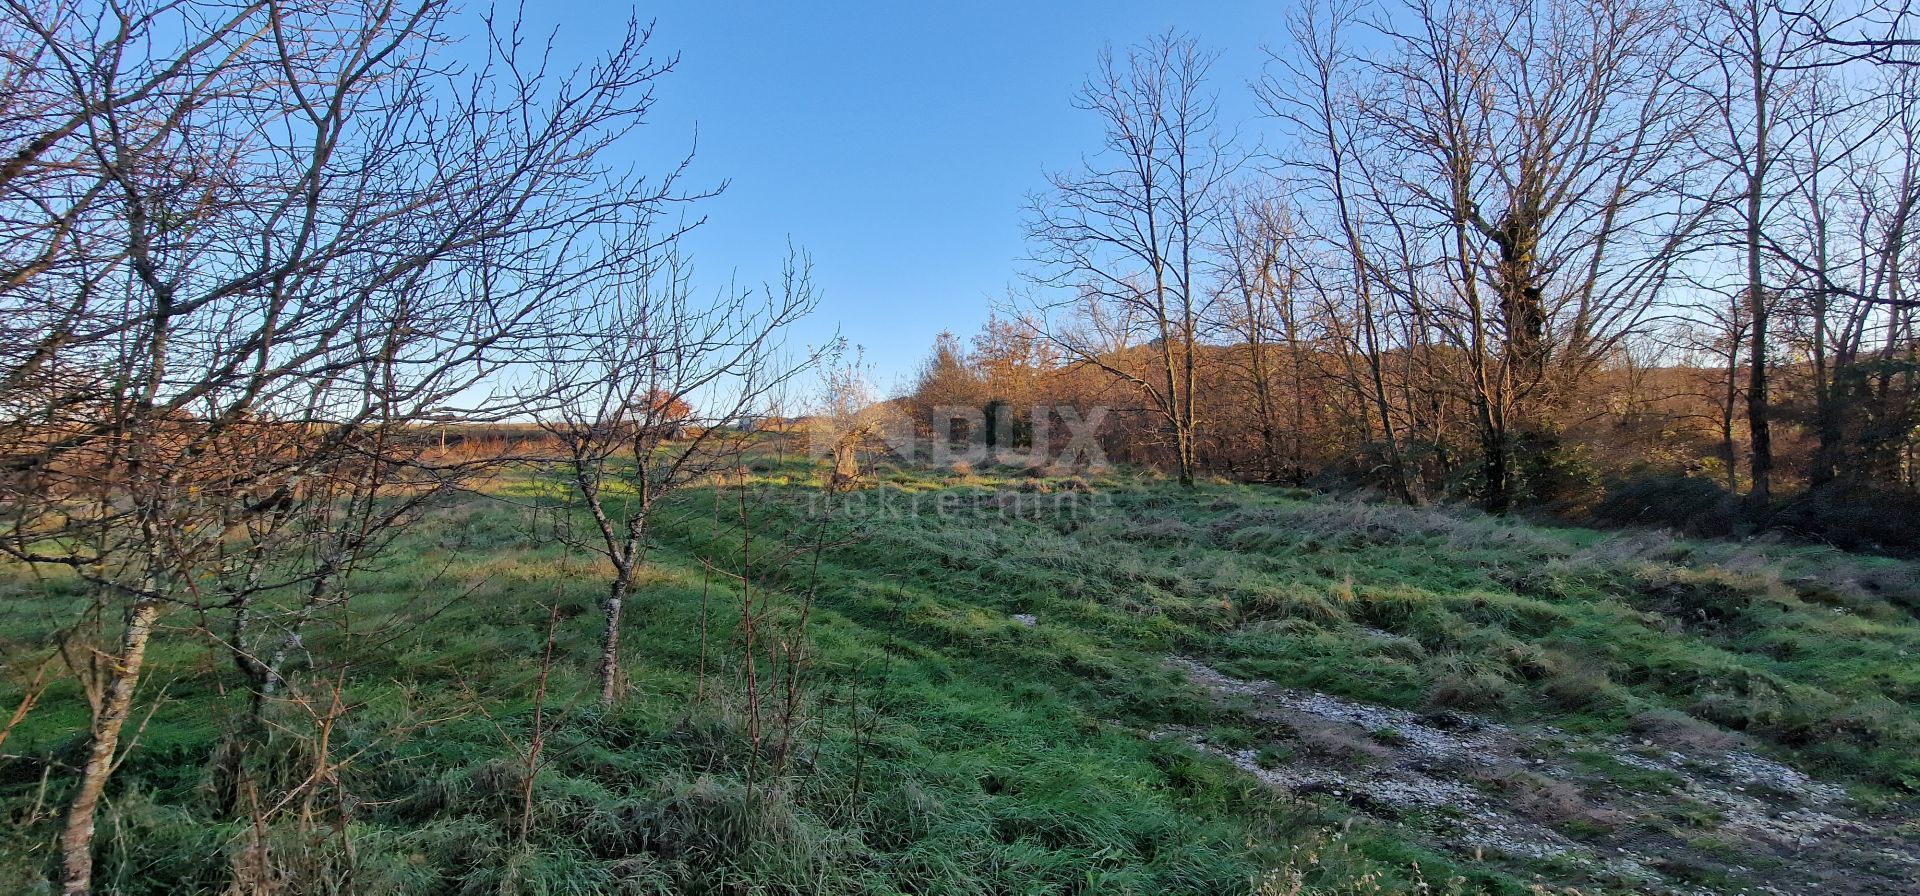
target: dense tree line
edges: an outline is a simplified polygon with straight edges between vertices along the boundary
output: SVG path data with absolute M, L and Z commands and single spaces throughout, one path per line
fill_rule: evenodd
M 1603 480 L 1666 474 L 1711 480 L 1763 510 L 1780 491 L 1912 495 L 1920 485 L 1920 342 L 1914 329 L 1916 256 L 1906 247 L 1920 193 L 1919 76 L 1906 6 L 1804 6 L 1781 0 L 1513 0 L 1492 4 L 1335 2 L 1301 6 L 1260 80 L 1243 88 L 1210 82 L 1211 54 L 1177 33 L 1104 55 L 1075 102 L 1103 123 L 1106 142 L 1032 201 L 1033 285 L 967 349 L 943 336 L 913 389 L 914 406 L 1044 402 L 1115 407 L 1107 440 L 1120 459 L 1150 459 L 1186 480 L 1203 471 L 1261 480 L 1364 482 L 1407 501 L 1469 498 L 1491 509 L 1598 500 Z M 1263 116 L 1252 122 L 1220 122 L 1215 100 L 1221 89 L 1249 89 Z

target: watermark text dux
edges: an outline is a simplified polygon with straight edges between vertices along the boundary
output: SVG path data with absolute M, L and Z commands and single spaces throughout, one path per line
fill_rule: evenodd
M 893 406 L 879 405 L 813 429 L 809 447 L 818 457 L 844 450 L 853 439 L 874 441 L 903 463 L 933 466 L 999 464 L 1014 466 L 1063 466 L 1081 469 L 1107 467 L 1107 460 L 1098 435 L 1110 409 L 1097 406 L 1084 411 L 1072 405 L 1036 406 L 1022 414 L 1007 406 L 945 406 L 934 408 L 929 420 L 918 421 Z

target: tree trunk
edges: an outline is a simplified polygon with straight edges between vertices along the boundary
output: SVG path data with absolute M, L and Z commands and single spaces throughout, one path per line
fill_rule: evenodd
M 1262 481 L 1273 481 L 1279 478 L 1280 466 L 1277 429 L 1274 418 L 1274 405 L 1266 360 L 1266 343 L 1260 335 L 1259 311 L 1250 291 L 1246 303 L 1249 337 L 1248 346 L 1251 370 L 1250 374 L 1255 395 L 1262 451 Z M 1267 276 L 1263 270 L 1263 280 Z
M 627 592 L 629 574 L 621 574 L 612 585 L 608 595 L 603 603 L 604 627 L 600 660 L 598 670 L 601 685 L 600 700 L 601 705 L 610 707 L 616 703 L 619 696 L 622 672 L 619 654 L 620 630 L 625 596 Z
M 93 724 L 86 762 L 82 769 L 80 785 L 71 801 L 67 822 L 61 838 L 63 866 L 62 896 L 86 896 L 91 890 L 92 858 L 91 848 L 98 805 L 116 757 L 121 729 L 129 716 L 144 656 L 160 606 L 159 601 L 141 600 L 130 609 L 122 642 Z
M 1721 433 L 1721 453 L 1726 467 L 1727 487 L 1729 495 L 1737 494 L 1739 486 L 1738 477 L 1738 461 L 1734 428 L 1738 406 L 1738 368 L 1737 355 L 1730 355 L 1722 401 L 1720 425 Z
M 852 488 L 859 479 L 858 445 L 864 433 L 857 431 L 848 433 L 835 443 L 832 450 L 833 466 L 829 487 L 832 492 Z
M 1389 400 L 1387 395 L 1382 364 L 1377 351 L 1368 350 L 1368 365 L 1373 393 L 1372 398 L 1382 426 L 1382 436 L 1392 477 L 1391 485 L 1396 498 L 1410 506 L 1417 503 L 1408 480 L 1408 475 L 1398 442 L 1399 437 L 1394 427 Z
M 1179 471 L 1178 480 L 1179 484 L 1186 487 L 1195 486 L 1195 466 L 1193 444 L 1193 435 L 1191 429 L 1183 423 L 1176 423 L 1176 447 Z
M 1484 427 L 1482 434 L 1482 449 L 1486 491 L 1483 503 L 1486 510 L 1492 513 L 1503 514 L 1511 508 L 1511 499 L 1508 437 L 1502 426 L 1496 423 Z
M 1749 501 L 1756 509 L 1770 503 L 1771 471 L 1773 467 L 1767 370 L 1764 358 L 1767 347 L 1767 325 L 1764 299 L 1758 286 L 1758 256 L 1756 247 L 1750 269 L 1754 279 L 1750 294 L 1753 333 L 1746 407 L 1750 434 L 1750 481 Z
M 1751 26 L 1751 71 L 1755 120 L 1753 159 L 1748 173 L 1745 227 L 1747 290 L 1751 328 L 1751 347 L 1747 405 L 1751 458 L 1749 503 L 1757 509 L 1770 503 L 1771 472 L 1773 465 L 1766 356 L 1768 344 L 1768 321 L 1762 274 L 1762 236 L 1763 194 L 1769 161 L 1768 148 L 1770 121 L 1761 25 L 1756 17 Z
M 1829 379 L 1826 360 L 1816 344 L 1816 351 L 1812 359 L 1815 393 L 1815 425 L 1817 443 L 1808 471 L 1808 484 L 1810 488 L 1819 488 L 1830 484 L 1838 478 L 1845 450 L 1841 412 L 1841 404 L 1847 397 L 1838 371 Z

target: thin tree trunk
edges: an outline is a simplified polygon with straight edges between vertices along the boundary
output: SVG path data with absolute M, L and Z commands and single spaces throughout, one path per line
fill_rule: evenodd
M 1739 486 L 1738 477 L 1738 458 L 1734 432 L 1734 427 L 1739 401 L 1738 377 L 1739 371 L 1737 352 L 1729 355 L 1722 405 L 1720 425 L 1722 442 L 1721 453 L 1726 466 L 1727 486 L 1729 494 L 1737 494 Z
M 628 588 L 630 573 L 621 573 L 611 586 L 609 593 L 603 604 L 604 626 L 600 660 L 598 670 L 601 686 L 600 701 L 603 706 L 613 706 L 619 696 L 622 671 L 619 653 L 621 624 L 624 601 Z
M 1263 480 L 1272 481 L 1278 478 L 1280 463 L 1271 387 L 1266 361 L 1267 344 L 1261 334 L 1261 300 L 1271 301 L 1274 291 L 1268 259 L 1262 258 L 1260 275 L 1262 288 L 1259 294 L 1250 289 L 1242 289 L 1248 329 L 1248 345 L 1252 384 L 1254 388 L 1262 450 Z
M 1279 438 L 1274 418 L 1273 402 L 1264 359 L 1264 345 L 1256 345 L 1252 347 L 1254 354 L 1254 377 L 1256 389 L 1256 405 L 1260 420 L 1259 426 L 1262 449 L 1263 481 L 1275 481 L 1282 478 L 1280 454 L 1278 444 Z
M 1749 501 L 1756 508 L 1763 507 L 1770 501 L 1771 471 L 1773 467 L 1767 370 L 1768 320 L 1762 275 L 1762 230 L 1763 196 L 1768 163 L 1769 112 L 1763 38 L 1757 13 L 1751 28 L 1751 73 L 1755 114 L 1754 153 L 1747 184 L 1745 232 L 1747 275 L 1747 297 L 1752 331 L 1747 405 L 1751 460 Z
M 1505 427 L 1490 414 L 1483 417 L 1482 434 L 1482 451 L 1487 487 L 1483 508 L 1492 513 L 1503 514 L 1511 508 L 1512 491 L 1510 487 L 1510 450 L 1508 434 Z
M 1399 437 L 1394 428 L 1389 399 L 1387 395 L 1381 358 L 1378 349 L 1368 349 L 1367 360 L 1372 390 L 1372 399 L 1382 427 L 1382 438 L 1387 452 L 1388 462 L 1392 475 L 1392 486 L 1395 496 L 1404 504 L 1412 505 L 1417 503 L 1413 495 L 1398 441 Z M 1369 334 L 1369 344 L 1375 343 L 1372 337 L 1372 325 L 1369 321 L 1365 328 Z
M 1823 298 L 1817 298 L 1812 314 L 1814 333 L 1809 360 L 1814 391 L 1815 425 L 1817 444 L 1808 472 L 1809 488 L 1819 488 L 1833 482 L 1837 477 L 1843 450 L 1840 404 L 1845 397 L 1839 374 L 1843 368 L 1839 364 L 1831 363 L 1828 354 L 1827 310 Z
M 81 774 L 80 785 L 71 802 L 67 822 L 60 840 L 63 860 L 63 896 L 85 896 L 91 892 L 92 844 L 98 805 L 114 765 L 121 729 L 129 716 L 147 645 L 161 607 L 157 600 L 141 600 L 130 609 L 122 641 L 94 723 L 87 758 Z

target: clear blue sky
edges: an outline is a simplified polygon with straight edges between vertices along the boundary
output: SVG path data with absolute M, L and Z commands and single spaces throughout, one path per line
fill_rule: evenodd
M 708 222 L 691 242 L 702 279 L 718 283 L 734 270 L 747 282 L 775 275 L 788 240 L 812 253 L 824 304 L 801 338 L 818 341 L 837 329 L 865 351 L 884 389 L 910 373 L 941 329 L 970 336 L 1019 277 L 1025 248 L 1020 224 L 1026 195 L 1042 187 L 1044 171 L 1072 166 L 1098 143 L 1098 125 L 1069 101 L 1105 43 L 1129 44 L 1173 26 L 1221 53 L 1214 75 L 1225 121 L 1251 116 L 1245 83 L 1260 73 L 1264 46 L 1281 42 L 1285 6 L 1271 3 L 1061 2 L 945 4 L 673 2 L 639 5 L 640 18 L 656 20 L 655 48 L 682 54 L 681 68 L 662 85 L 656 114 L 641 136 L 647 154 L 681 150 L 699 126 L 696 178 L 731 181 L 727 193 L 705 205 Z M 529 8 L 529 19 L 558 26 L 562 55 L 586 52 L 614 38 L 630 6 L 609 2 Z

